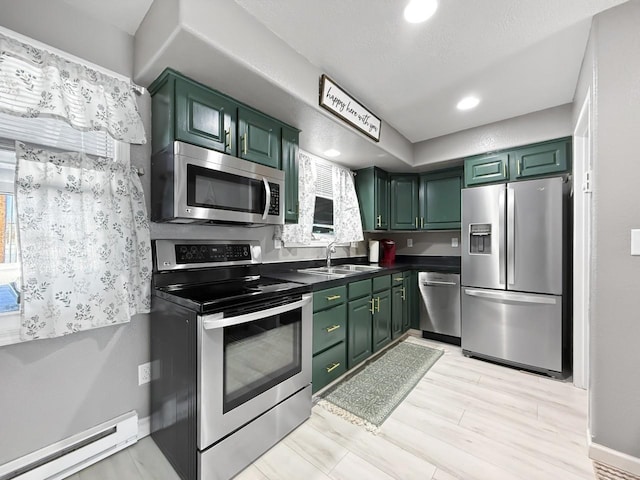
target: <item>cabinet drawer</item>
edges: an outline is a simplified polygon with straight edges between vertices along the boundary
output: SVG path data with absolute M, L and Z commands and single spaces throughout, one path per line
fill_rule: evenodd
M 368 280 L 364 280 L 353 282 L 348 285 L 348 290 L 349 300 L 354 299 L 369 295 L 371 294 L 371 279 L 366 279 Z
M 343 374 L 346 370 L 346 343 L 342 342 L 319 354 L 313 357 L 312 366 L 313 371 L 312 376 L 312 390 L 314 393 L 330 383 Z
M 313 308 L 314 312 L 330 307 L 344 303 L 347 295 L 347 287 L 345 285 L 319 291 L 314 293 L 313 302 Z
M 315 354 L 329 347 L 345 340 L 346 336 L 346 304 L 344 304 L 315 313 L 313 317 L 313 353 Z
M 374 292 L 390 288 L 391 284 L 391 275 L 383 275 L 385 276 L 374 277 L 372 283 Z

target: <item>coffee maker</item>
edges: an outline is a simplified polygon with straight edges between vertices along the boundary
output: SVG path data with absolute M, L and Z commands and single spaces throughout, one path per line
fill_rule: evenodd
M 383 266 L 390 266 L 395 263 L 396 245 L 395 241 L 388 239 L 381 239 L 380 242 L 381 256 L 379 264 Z

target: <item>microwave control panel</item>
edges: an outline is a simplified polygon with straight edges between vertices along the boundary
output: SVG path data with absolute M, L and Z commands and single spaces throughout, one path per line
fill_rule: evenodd
M 280 185 L 269 182 L 271 192 L 271 196 L 269 208 L 268 213 L 270 215 L 279 215 L 280 211 Z

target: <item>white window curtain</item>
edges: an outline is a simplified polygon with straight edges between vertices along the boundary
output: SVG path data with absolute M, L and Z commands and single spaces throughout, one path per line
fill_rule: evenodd
M 50 117 L 63 120 L 76 129 L 82 131 L 105 131 L 117 140 L 129 143 L 141 144 L 146 142 L 144 128 L 137 106 L 131 84 L 80 64 L 72 62 L 55 54 L 20 41 L 0 33 L 0 111 L 12 115 L 29 118 Z
M 343 243 L 360 241 L 364 240 L 358 200 L 355 189 L 352 172 L 347 169 L 334 165 L 332 169 L 333 185 L 334 229 L 335 233 L 335 241 L 338 243 Z
M 287 243 L 293 243 L 305 245 L 309 245 L 312 240 L 312 233 L 316 191 L 317 172 L 314 160 L 308 155 L 303 152 L 299 152 L 299 177 L 298 181 L 299 203 L 299 215 L 297 224 L 287 224 L 281 227 L 277 227 L 275 233 L 275 238 L 280 239 L 287 245 Z
M 21 339 L 26 340 L 54 337 L 75 332 L 129 321 L 133 314 L 150 312 L 151 256 L 148 219 L 141 184 L 135 169 L 125 162 L 99 157 L 90 157 L 82 153 L 58 153 L 16 142 L 17 169 L 16 174 L 16 194 L 23 274 Z

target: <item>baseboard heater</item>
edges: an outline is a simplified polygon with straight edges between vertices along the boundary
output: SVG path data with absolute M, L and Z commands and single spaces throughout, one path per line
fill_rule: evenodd
M 133 411 L 85 431 L 0 466 L 0 480 L 57 480 L 65 478 L 136 442 L 138 437 L 138 420 L 137 413 Z

